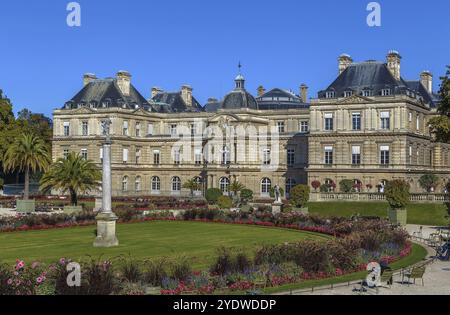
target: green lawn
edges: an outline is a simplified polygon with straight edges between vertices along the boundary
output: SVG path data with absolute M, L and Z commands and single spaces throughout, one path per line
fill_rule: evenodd
M 95 227 L 72 228 L 56 230 L 7 233 L 0 234 L 0 262 L 12 263 L 17 259 L 23 259 L 28 262 L 33 261 L 39 261 L 47 263 L 57 262 L 61 257 L 70 258 L 77 261 L 84 259 L 89 255 L 96 258 L 102 255 L 109 258 L 113 258 L 123 254 L 137 258 L 172 257 L 184 255 L 192 259 L 194 268 L 203 268 L 209 266 L 215 254 L 216 249 L 222 245 L 234 247 L 253 249 L 260 244 L 277 244 L 285 242 L 293 242 L 308 239 L 324 239 L 328 237 L 318 234 L 282 229 L 250 226 L 199 223 L 193 222 L 148 222 L 136 224 L 121 224 L 117 226 L 118 237 L 120 242 L 120 247 L 108 249 L 93 249 L 94 233 Z
M 387 217 L 388 203 L 379 202 L 381 203 L 373 202 L 313 202 L 308 205 L 310 213 L 314 213 L 326 216 L 340 216 L 349 217 L 358 213 L 364 216 L 372 216 Z M 408 224 L 445 226 L 449 224 L 449 220 L 445 217 L 448 215 L 447 208 L 444 204 L 411 204 L 407 206 L 408 212 Z

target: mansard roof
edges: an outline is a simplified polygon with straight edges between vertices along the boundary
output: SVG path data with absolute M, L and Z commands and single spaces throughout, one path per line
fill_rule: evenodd
M 319 98 L 326 98 L 326 92 L 334 92 L 336 97 L 343 97 L 345 92 L 350 91 L 359 96 L 365 90 L 371 90 L 373 96 L 378 96 L 382 95 L 382 90 L 389 89 L 392 95 L 399 95 L 412 94 L 423 98 L 424 102 L 430 105 L 430 107 L 435 107 L 435 97 L 432 96 L 419 81 L 405 81 L 402 77 L 398 81 L 392 74 L 385 63 L 374 61 L 365 61 L 367 62 L 355 63 L 348 66 L 327 89 L 319 92 L 318 95 Z
M 192 96 L 192 106 L 189 106 L 184 100 L 180 92 L 160 92 L 154 96 L 151 100 L 151 104 L 155 111 L 159 112 L 168 113 L 191 112 L 199 112 L 203 111 L 203 108 L 197 100 Z
M 117 107 L 131 109 L 142 108 L 149 109 L 150 105 L 142 95 L 137 90 L 134 86 L 130 84 L 130 95 L 124 95 L 117 84 L 117 80 L 112 78 L 105 79 L 97 79 L 92 81 L 82 88 L 71 100 L 67 102 L 64 108 L 67 109 L 72 109 L 86 106 L 91 108 L 112 107 Z

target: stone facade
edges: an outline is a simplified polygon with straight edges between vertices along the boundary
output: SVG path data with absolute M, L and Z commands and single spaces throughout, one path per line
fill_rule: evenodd
M 193 88 L 185 84 L 179 93 L 166 93 L 154 87 L 149 101 L 144 100 L 131 84 L 131 75 L 124 71 L 119 72 L 116 79 L 99 80 L 92 74 L 84 75 L 84 89 L 61 109 L 54 112 L 53 160 L 57 159 L 72 151 L 79 152 L 87 158 L 101 165 L 103 139 L 101 121 L 111 119 L 113 196 L 153 195 L 188 196 L 190 192 L 181 185 L 194 177 L 203 184 L 203 191 L 208 188 L 221 188 L 226 194 L 227 186 L 236 179 L 254 192 L 256 197 L 268 197 L 270 188 L 278 185 L 287 191 L 296 184 L 311 184 L 316 180 L 322 184 L 334 182 L 338 187 L 341 180 L 350 179 L 361 185 L 363 191 L 368 191 L 367 184 L 372 186 L 372 192 L 385 182 L 394 179 L 404 179 L 411 183 L 412 192 L 423 192 L 418 183 L 419 178 L 424 174 L 432 172 L 438 175 L 443 183 L 450 180 L 450 145 L 434 142 L 427 123 L 436 113 L 437 96 L 432 93 L 432 74 L 423 72 L 419 81 L 403 81 L 400 71 L 401 56 L 392 50 L 388 55 L 386 63 L 368 62 L 356 64 L 347 54 L 339 57 L 339 77 L 328 89 L 318 93 L 318 97 L 307 104 L 307 87 L 303 83 L 298 95 L 278 88 L 268 92 L 261 86 L 256 99 L 245 90 L 243 75 L 236 77 L 236 87 L 221 103 L 216 100 L 202 108 L 192 95 Z M 241 129 L 246 131 L 237 135 L 235 131 Z

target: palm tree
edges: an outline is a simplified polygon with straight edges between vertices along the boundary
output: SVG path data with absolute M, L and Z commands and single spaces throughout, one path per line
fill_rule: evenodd
M 42 191 L 46 192 L 52 189 L 60 190 L 63 194 L 69 192 L 72 206 L 77 206 L 78 202 L 78 193 L 83 193 L 95 189 L 99 187 L 102 176 L 101 172 L 93 162 L 85 159 L 79 154 L 71 153 L 65 158 L 60 158 L 51 166 L 49 171 L 44 175 L 40 182 Z
M 3 164 L 5 171 L 10 172 L 15 170 L 25 173 L 25 179 L 24 200 L 29 200 L 29 193 L 30 173 L 34 173 L 46 170 L 50 163 L 51 159 L 48 146 L 43 139 L 31 134 L 23 134 L 17 138 L 7 150 L 3 159 Z
M 196 178 L 192 178 L 184 183 L 183 186 L 184 189 L 189 189 L 191 194 L 191 197 L 193 197 L 194 193 L 194 191 L 198 191 L 202 188 L 200 183 L 198 182 Z
M 230 191 L 233 192 L 234 196 L 236 196 L 237 197 L 239 192 L 246 188 L 243 184 L 237 181 L 234 181 L 230 186 Z

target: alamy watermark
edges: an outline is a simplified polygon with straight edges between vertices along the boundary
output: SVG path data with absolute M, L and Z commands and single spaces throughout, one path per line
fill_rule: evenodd
M 377 2 L 370 2 L 367 6 L 367 11 L 371 11 L 367 17 L 367 25 L 370 27 L 381 27 L 381 5 Z
M 68 26 L 71 27 L 80 27 L 81 25 L 81 7 L 79 3 L 77 2 L 70 2 L 69 4 L 68 2 L 66 9 L 69 13 L 68 13 L 66 21 Z

